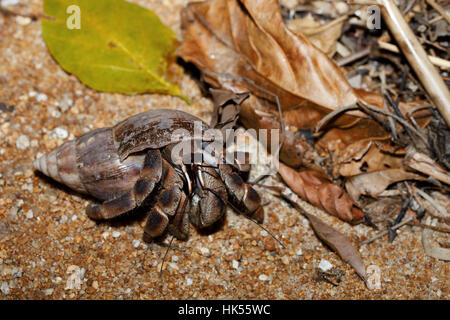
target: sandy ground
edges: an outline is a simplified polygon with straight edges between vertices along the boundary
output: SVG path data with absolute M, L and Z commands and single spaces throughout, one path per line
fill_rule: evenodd
M 287 204 L 262 192 L 264 199 L 271 202 L 266 208 L 265 226 L 287 245 L 284 250 L 261 228 L 230 210 L 223 225 L 206 234 L 192 230 L 189 241 L 173 243 L 181 250 L 173 250 L 168 253 L 162 278 L 158 271 L 166 249 L 156 245 L 146 245 L 142 239 L 142 217 L 132 217 L 109 223 L 96 223 L 88 219 L 84 212 L 87 199 L 34 172 L 32 162 L 38 154 L 48 151 L 70 138 L 76 137 L 91 129 L 111 125 L 129 116 L 149 109 L 164 108 L 182 109 L 209 121 L 212 108 L 211 100 L 202 97 L 197 84 L 186 74 L 181 84 L 182 92 L 193 101 L 192 107 L 176 97 L 149 94 L 136 96 L 98 93 L 81 84 L 75 77 L 64 72 L 49 54 L 42 37 L 40 22 L 21 17 L 0 16 L 0 299 L 245 299 L 449 299 L 449 264 L 423 254 L 420 228 L 403 227 L 394 242 L 389 244 L 385 238 L 359 248 L 366 265 L 380 269 L 381 289 L 369 291 L 352 269 L 317 239 L 306 220 Z M 154 11 L 179 35 L 179 11 L 187 1 L 134 1 Z M 374 235 L 375 231 L 365 226 L 352 227 L 307 205 L 309 210 L 353 239 L 366 239 Z M 315 271 L 322 259 L 332 264 L 334 271 L 344 273 L 337 287 L 325 281 L 315 281 Z M 22 1 L 12 9 L 27 14 L 41 12 L 42 1 Z

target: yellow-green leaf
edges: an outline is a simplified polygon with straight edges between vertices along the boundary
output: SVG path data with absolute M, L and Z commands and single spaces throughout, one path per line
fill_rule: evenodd
M 84 83 L 90 87 L 99 91 L 116 92 L 129 94 L 151 92 L 164 93 L 179 96 L 186 100 L 177 86 L 170 82 L 176 76 L 175 53 L 178 41 L 174 32 L 163 24 L 155 13 L 139 6 L 122 0 L 44 0 L 44 11 L 48 18 L 42 20 L 42 29 L 44 38 L 50 51 L 53 56 L 65 70 L 75 75 Z

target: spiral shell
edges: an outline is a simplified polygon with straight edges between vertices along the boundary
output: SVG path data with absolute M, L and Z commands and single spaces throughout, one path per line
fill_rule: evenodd
M 89 132 L 75 140 L 66 142 L 56 149 L 42 156 L 34 162 L 34 167 L 46 175 L 63 184 L 79 192 L 91 195 L 100 200 L 109 200 L 123 193 L 132 188 L 139 177 L 139 174 L 142 167 L 143 155 L 133 155 L 121 162 L 115 145 L 111 128 L 104 128 Z

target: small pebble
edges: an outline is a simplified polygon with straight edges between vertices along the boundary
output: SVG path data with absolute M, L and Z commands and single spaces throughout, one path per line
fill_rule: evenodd
M 116 238 L 120 237 L 121 233 L 119 231 L 115 231 L 112 233 L 112 237 L 115 238 Z
M 210 254 L 210 250 L 208 248 L 204 247 L 203 247 L 199 249 L 201 250 L 200 251 L 203 256 L 209 256 Z
M 20 135 L 16 142 L 16 147 L 20 150 L 26 150 L 30 145 L 30 143 L 28 137 L 24 135 Z
M 84 279 L 85 274 L 85 270 L 86 271 L 84 267 L 82 269 L 81 267 L 80 274 L 80 279 Z
M 133 247 L 136 248 L 138 248 L 140 245 L 140 240 L 135 239 L 132 243 L 133 243 Z
M 53 288 L 51 288 L 43 290 L 43 293 L 47 296 L 49 296 L 53 294 L 54 290 Z
M 62 111 L 65 112 L 72 107 L 73 103 L 73 101 L 68 94 L 64 94 L 62 98 L 59 102 L 59 105 Z
M 17 16 L 16 18 L 16 22 L 20 25 L 24 26 L 30 24 L 32 20 L 31 19 L 30 17 Z
M 57 110 L 57 109 L 53 107 L 49 107 L 47 110 L 47 111 L 49 114 L 51 116 L 55 118 L 60 118 L 61 116 L 61 112 Z
M 328 261 L 324 259 L 321 259 L 321 260 L 318 267 L 323 271 L 326 272 L 332 269 L 333 267 L 333 265 Z
M 31 210 L 27 211 L 26 216 L 26 218 L 31 219 L 33 218 L 33 212 L 34 211 Z
M 298 249 L 296 252 L 296 255 L 301 256 L 303 254 L 302 249 Z
M 172 262 L 167 262 L 168 266 L 172 269 L 175 270 L 179 270 L 179 268 L 177 264 Z
M 99 287 L 98 281 L 93 281 L 92 286 L 96 291 Z
M 58 127 L 53 130 L 53 131 L 56 137 L 60 139 L 66 139 L 68 137 L 68 133 L 66 129 L 59 127 Z
M 20 209 L 16 206 L 12 207 L 9 211 L 9 216 L 12 220 L 13 219 L 17 216 L 18 209 Z
M 266 250 L 270 251 L 274 251 L 276 248 L 276 244 L 273 238 L 269 237 L 264 240 L 264 246 Z
M 38 102 L 47 101 L 48 98 L 46 94 L 42 93 L 41 93 L 37 95 L 36 99 Z
M 191 278 L 187 278 L 186 281 L 186 285 L 189 286 L 193 284 L 193 280 Z
M 267 275 L 263 274 L 262 273 L 259 277 L 259 280 L 262 281 L 268 281 L 269 279 L 269 277 Z
M 289 265 L 289 258 L 287 256 L 283 256 L 281 259 L 282 263 L 286 265 Z
M 66 272 L 69 276 L 66 282 L 65 290 L 72 290 L 74 289 L 79 290 L 81 289 L 82 279 L 82 271 L 80 267 L 75 265 L 70 265 L 72 266 L 69 266 Z
M 60 221 L 60 223 L 64 223 L 67 222 L 68 219 L 66 215 L 62 215 Z
M 2 282 L 0 286 L 0 290 L 4 295 L 8 295 L 10 290 L 8 283 L 5 281 L 3 282 Z
M 238 269 L 239 265 L 239 262 L 235 260 L 232 260 L 232 266 L 234 269 Z
M 6 237 L 11 233 L 11 231 L 7 223 L 3 221 L 0 221 L 0 240 L 1 240 Z

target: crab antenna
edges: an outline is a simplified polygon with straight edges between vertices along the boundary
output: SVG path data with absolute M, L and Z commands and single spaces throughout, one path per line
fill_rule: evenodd
M 227 200 L 227 204 L 233 208 L 233 210 L 234 210 L 247 219 L 253 222 L 254 223 L 269 234 L 272 238 L 278 242 L 283 249 L 287 249 L 286 248 L 282 242 L 266 228 L 256 221 L 252 219 L 244 214 L 231 203 L 228 201 Z
M 172 244 L 174 240 L 175 237 L 172 234 L 172 237 L 169 243 L 165 253 L 162 260 L 160 270 L 160 275 L 159 273 L 160 278 L 162 278 L 162 274 L 163 268 L 165 261 L 165 260 L 170 249 L 172 249 Z

